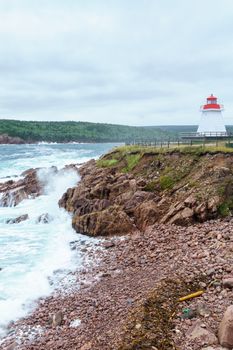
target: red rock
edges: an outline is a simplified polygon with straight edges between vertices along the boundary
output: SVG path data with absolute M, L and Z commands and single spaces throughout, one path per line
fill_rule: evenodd
M 202 322 L 198 320 L 192 327 L 188 332 L 187 335 L 190 339 L 192 339 L 196 341 L 200 341 L 202 345 L 213 345 L 218 343 L 217 337 L 215 335 L 210 329 L 206 328 L 206 327 Z
M 232 305 L 227 308 L 227 309 L 220 324 L 218 334 L 220 344 L 225 347 L 232 349 L 233 347 L 233 305 Z

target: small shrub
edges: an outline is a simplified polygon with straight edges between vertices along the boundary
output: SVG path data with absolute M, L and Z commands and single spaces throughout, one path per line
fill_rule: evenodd
M 165 176 L 161 176 L 159 180 L 160 181 L 160 185 L 162 189 L 162 190 L 169 189 L 173 187 L 175 183 L 173 178 L 172 177 L 168 175 L 163 175 Z
M 218 211 L 221 216 L 225 217 L 229 215 L 230 214 L 230 210 L 228 205 L 229 204 L 225 202 L 221 204 L 218 206 Z

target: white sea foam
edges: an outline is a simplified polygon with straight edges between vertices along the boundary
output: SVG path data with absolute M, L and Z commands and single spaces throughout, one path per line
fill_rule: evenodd
M 33 200 L 25 200 L 19 206 L 12 208 L 0 208 L 0 217 L 15 217 L 27 213 L 30 219 L 16 225 L 2 224 L 0 230 L 0 241 L 4 241 L 4 237 L 6 230 L 9 242 L 4 243 L 6 247 L 1 257 L 3 264 L 0 274 L 0 327 L 4 327 L 8 322 L 24 315 L 31 306 L 32 301 L 41 296 L 49 294 L 51 290 L 48 278 L 57 268 L 72 269 L 72 254 L 69 246 L 69 242 L 77 238 L 71 227 L 71 218 L 64 210 L 59 208 L 57 204 L 59 199 L 68 187 L 73 186 L 77 183 L 78 177 L 76 173 L 70 170 L 56 174 L 48 170 L 43 169 L 39 174 L 40 179 L 46 181 L 45 195 L 39 197 Z M 37 219 L 42 213 L 48 213 L 53 219 L 50 223 L 37 225 Z
M 83 240 L 84 236 L 75 234 L 72 228 L 70 215 L 58 206 L 58 201 L 67 188 L 74 186 L 79 179 L 77 173 L 71 170 L 61 171 L 57 174 L 50 170 L 43 169 L 38 172 L 39 179 L 45 184 L 44 195 L 33 199 L 25 200 L 15 207 L 0 207 L 0 316 L 0 336 L 4 334 L 4 328 L 9 322 L 25 315 L 33 307 L 33 303 L 37 298 L 50 294 L 53 287 L 49 282 L 54 271 L 59 270 L 60 278 L 64 269 L 64 281 L 68 282 L 67 271 L 77 267 L 83 263 L 77 251 L 71 252 L 69 245 L 69 241 Z M 0 147 L 0 177 L 5 179 L 9 176 L 18 175 L 29 168 L 57 166 L 59 170 L 67 164 L 81 163 L 92 158 L 96 158 L 109 149 L 114 145 L 72 145 L 12 145 Z M 7 220 L 23 215 L 28 213 L 29 219 L 16 224 L 6 224 Z M 43 214 L 47 214 L 52 219 L 48 224 L 38 223 L 38 217 Z M 57 278 L 52 278 L 56 284 Z M 90 238 L 85 239 L 91 242 Z

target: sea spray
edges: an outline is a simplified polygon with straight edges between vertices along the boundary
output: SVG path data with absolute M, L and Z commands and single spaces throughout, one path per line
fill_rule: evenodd
M 72 269 L 72 254 L 68 243 L 76 237 L 71 227 L 71 218 L 63 209 L 58 208 L 58 201 L 67 188 L 75 185 L 78 181 L 78 177 L 77 173 L 71 170 L 62 171 L 55 173 L 53 169 L 42 169 L 38 171 L 38 176 L 41 181 L 46 184 L 44 190 L 44 195 L 34 199 L 25 200 L 16 207 L 0 208 L 0 216 L 12 216 L 16 217 L 25 214 L 29 214 L 29 219 L 18 224 L 12 225 L 2 223 L 0 230 L 0 243 L 3 239 L 6 231 L 9 238 L 10 248 L 5 241 L 6 248 L 3 257 L 2 271 L 0 273 L 0 328 L 2 333 L 8 322 L 24 315 L 33 306 L 32 301 L 42 296 L 48 295 L 51 291 L 51 286 L 48 279 L 56 269 Z M 46 212 L 53 220 L 45 224 L 38 223 L 38 217 Z
M 80 241 L 80 245 L 84 239 L 94 246 L 96 244 L 90 238 L 78 235 L 71 228 L 71 218 L 68 213 L 58 207 L 57 202 L 65 191 L 70 187 L 74 186 L 79 179 L 77 174 L 73 171 L 59 170 L 57 174 L 53 171 L 44 169 L 38 172 L 38 177 L 44 184 L 44 191 L 42 195 L 34 199 L 26 199 L 16 206 L 8 207 L 0 207 L 0 325 L 0 333 L 4 335 L 4 328 L 8 322 L 25 315 L 33 306 L 33 302 L 39 297 L 47 295 L 53 290 L 49 282 L 52 278 L 55 284 L 59 274 L 53 275 L 53 271 L 76 268 L 83 263 L 79 255 L 79 251 L 75 250 L 75 254 L 69 248 L 69 241 Z M 82 163 L 92 158 L 96 158 L 113 148 L 116 144 L 61 144 L 51 145 L 0 145 L 0 183 L 12 180 L 19 180 L 22 173 L 30 168 L 44 167 L 48 169 L 52 166 L 62 169 L 67 164 L 73 164 Z M 7 224 L 7 220 L 16 218 L 27 213 L 30 218 L 17 224 Z M 41 215 L 49 218 L 47 223 L 40 219 Z M 70 282 L 66 275 L 61 282 Z

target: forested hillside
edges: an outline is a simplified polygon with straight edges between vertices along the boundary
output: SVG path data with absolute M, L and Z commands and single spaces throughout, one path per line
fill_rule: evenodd
M 0 134 L 7 134 L 12 137 L 19 137 L 26 141 L 33 142 L 41 141 L 56 142 L 109 142 L 125 142 L 135 140 L 144 140 L 167 139 L 172 136 L 172 132 L 163 130 L 158 127 L 148 128 L 117 125 L 97 123 L 79 122 L 67 121 L 69 122 L 47 122 L 29 121 L 7 120 L 2 119 L 0 122 Z

